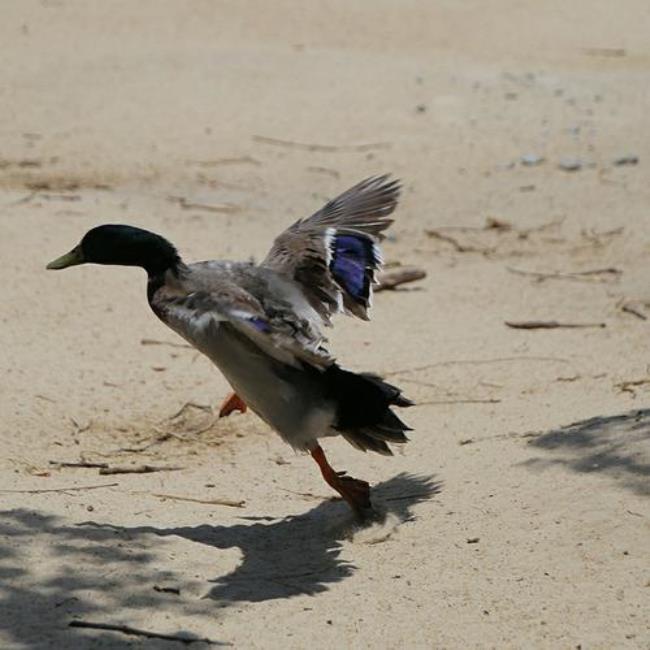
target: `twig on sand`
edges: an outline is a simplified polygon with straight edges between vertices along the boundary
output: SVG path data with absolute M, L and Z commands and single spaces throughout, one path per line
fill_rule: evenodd
M 163 345 L 173 347 L 195 349 L 191 345 L 184 343 L 171 342 L 147 338 L 143 338 L 140 342 L 142 346 L 143 345 Z
M 511 267 L 506 267 L 506 270 L 514 274 L 536 278 L 537 280 L 542 281 L 549 279 L 555 279 L 590 282 L 591 281 L 602 282 L 604 277 L 610 276 L 617 277 L 621 275 L 622 271 L 616 268 L 610 267 L 577 272 L 536 272 L 519 269 Z
M 259 135 L 253 135 L 253 140 L 260 143 L 291 148 L 320 152 L 335 152 L 356 151 L 360 152 L 369 151 L 375 149 L 383 149 L 390 148 L 391 144 L 387 142 L 381 142 L 358 144 L 338 145 L 329 145 L 297 142 Z
M 569 363 L 568 359 L 556 357 L 530 356 L 522 356 L 518 357 L 507 357 L 475 360 L 471 359 L 451 360 L 436 362 L 419 366 L 394 370 L 383 373 L 383 376 L 390 376 L 416 372 L 430 369 L 436 367 L 444 367 L 454 365 L 480 365 L 507 362 L 533 361 L 548 362 Z
M 38 192 L 37 190 L 32 190 L 29 194 L 15 201 L 6 204 L 10 206 L 15 206 L 27 203 L 33 200 L 37 196 Z
M 318 173 L 325 174 L 332 177 L 337 179 L 340 177 L 340 173 L 336 170 L 325 167 L 319 166 L 307 166 L 307 171 Z
M 492 404 L 501 403 L 501 399 L 494 398 L 478 399 L 472 399 L 468 398 L 466 399 L 442 400 L 421 401 L 417 401 L 415 405 L 438 405 L 461 404 Z
M 77 434 L 83 433 L 89 429 L 92 425 L 92 420 L 90 420 L 84 425 L 79 424 L 73 416 L 69 416 L 69 418 L 76 431 L 74 432 Z
M 631 303 L 626 303 L 622 305 L 621 310 L 624 312 L 629 313 L 637 317 L 642 320 L 647 320 L 647 316 L 644 314 Z
M 56 467 L 61 468 L 107 468 L 109 464 L 105 463 L 91 462 L 86 461 L 72 462 L 61 462 L 52 460 L 48 460 L 49 464 Z
M 583 52 L 587 55 L 592 56 L 599 56 L 603 57 L 616 58 L 625 57 L 627 53 L 626 49 L 622 48 L 613 47 L 587 47 L 583 48 Z
M 598 231 L 592 228 L 588 230 L 582 228 L 581 233 L 582 237 L 592 244 L 602 247 L 604 239 L 611 238 L 622 234 L 624 231 L 623 227 L 616 228 L 606 231 Z
M 283 488 L 280 488 L 282 491 L 311 500 L 320 500 L 324 501 L 331 500 L 338 500 L 339 497 L 334 495 L 320 495 L 309 492 L 300 492 L 287 489 Z
M 55 404 L 57 403 L 56 400 L 45 395 L 41 394 L 35 394 L 34 397 Z
M 449 232 L 453 231 L 460 232 L 483 232 L 492 230 L 500 232 L 507 232 L 513 230 L 513 226 L 510 222 L 492 217 L 488 217 L 484 226 L 465 226 L 461 225 L 445 226 L 440 226 L 435 229 L 435 232 L 440 232 L 445 231 Z
M 160 639 L 180 642 L 188 645 L 194 643 L 206 643 L 210 645 L 232 645 L 207 638 L 203 638 L 192 636 L 167 634 L 154 632 L 132 627 L 128 625 L 124 625 L 77 620 L 69 621 L 69 627 L 103 630 L 118 632 L 128 635 L 156 639 Z
M 163 466 L 141 465 L 137 465 L 135 466 L 121 466 L 100 468 L 99 473 L 101 475 L 128 474 L 140 474 L 167 471 L 176 471 L 185 469 L 179 466 Z
M 633 388 L 648 384 L 650 384 L 650 378 L 642 378 L 644 379 L 632 380 L 627 380 L 616 383 L 615 386 L 617 388 L 622 392 L 628 392 L 634 397 L 636 397 L 636 392 Z
M 564 218 L 556 219 L 537 226 L 530 227 L 525 229 L 517 228 L 511 223 L 507 221 L 493 217 L 488 217 L 483 226 L 464 226 L 460 225 L 448 226 L 441 226 L 433 230 L 433 232 L 440 233 L 444 231 L 449 232 L 453 231 L 462 232 L 487 232 L 491 231 L 499 233 L 516 233 L 517 237 L 521 239 L 526 239 L 530 234 L 542 232 L 562 225 Z
M 211 160 L 205 160 L 187 161 L 188 164 L 204 167 L 213 167 L 222 165 L 251 164 L 259 167 L 262 163 L 251 156 L 246 155 L 244 156 L 234 157 Z
M 109 484 L 90 485 L 84 486 L 78 486 L 58 488 L 40 489 L 20 490 L 6 489 L 0 490 L 1 493 L 30 494 L 55 493 L 61 493 L 73 491 L 93 490 L 102 488 L 115 487 L 119 485 L 118 483 L 111 483 Z
M 443 226 L 425 230 L 425 234 L 431 238 L 450 244 L 457 253 L 477 253 L 490 258 L 499 251 L 499 243 L 494 240 L 493 245 L 489 246 L 463 242 L 446 233 L 455 232 L 473 232 L 479 234 L 495 233 L 500 236 L 510 234 L 520 240 L 526 240 L 534 233 L 540 233 L 562 225 L 563 219 L 558 219 L 536 226 L 525 229 L 515 227 L 511 222 L 489 216 L 483 226 Z
M 208 405 L 205 405 L 190 401 L 183 404 L 175 413 L 167 417 L 166 420 L 172 420 L 178 417 L 185 412 L 186 409 L 190 408 L 194 408 L 212 414 L 212 407 Z
M 435 229 L 425 229 L 425 234 L 430 237 L 449 244 L 459 253 L 471 253 L 471 252 L 483 254 L 485 255 L 494 252 L 494 247 L 479 247 L 463 244 L 453 237 L 446 235 Z
M 423 269 L 415 267 L 401 267 L 394 270 L 382 272 L 379 276 L 378 280 L 378 284 L 374 289 L 375 292 L 394 289 L 400 285 L 420 280 L 426 277 L 426 273 Z
M 245 505 L 245 500 L 231 500 L 218 498 L 212 499 L 202 499 L 190 497 L 186 497 L 168 494 L 156 493 L 152 493 L 150 495 L 158 498 L 204 504 L 209 505 L 220 505 L 237 508 L 243 508 Z
M 407 377 L 401 377 L 400 382 L 406 383 L 410 383 L 421 386 L 431 388 L 439 388 L 439 385 L 433 382 L 426 381 Z
M 166 431 L 154 426 L 153 428 L 159 435 L 150 443 L 143 449 L 145 449 L 159 443 L 165 442 L 171 438 L 173 438 L 181 442 L 188 442 L 189 440 L 193 440 L 201 434 L 213 428 L 216 422 L 215 418 L 211 418 L 208 423 L 198 428 L 186 432 L 188 435 L 183 435 L 170 431 Z M 169 418 L 168 421 L 170 421 L 174 418 Z
M 530 234 L 543 232 L 559 227 L 563 225 L 565 218 L 561 216 L 560 218 L 554 219 L 540 225 L 531 227 L 524 229 L 517 229 L 517 233 L 519 237 L 524 239 L 528 237 Z
M 537 329 L 580 328 L 602 328 L 606 327 L 606 323 L 563 323 L 556 321 L 539 321 L 533 320 L 531 321 L 505 321 L 505 325 L 511 328 L 518 329 L 523 329 L 530 330 Z
M 202 210 L 217 213 L 223 213 L 228 214 L 240 212 L 241 211 L 241 207 L 231 203 L 226 203 L 215 205 L 206 204 L 188 201 L 185 197 L 170 197 L 170 200 L 178 203 L 181 208 L 192 210 Z
M 153 425 L 153 429 L 157 434 L 157 435 L 144 444 L 138 447 L 121 447 L 116 450 L 117 453 L 140 453 L 145 452 L 152 447 L 172 439 L 172 438 L 181 442 L 188 442 L 190 438 L 171 431 L 165 431 Z M 215 424 L 212 421 L 210 424 L 190 433 L 194 436 L 196 436 L 210 429 Z M 173 417 L 168 419 L 170 420 L 177 416 L 172 416 Z

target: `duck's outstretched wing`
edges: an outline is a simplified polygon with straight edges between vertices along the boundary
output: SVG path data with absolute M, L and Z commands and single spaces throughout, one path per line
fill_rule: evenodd
M 382 237 L 382 233 L 394 221 L 389 217 L 396 207 L 400 191 L 399 181 L 381 176 L 364 180 L 328 203 L 320 210 L 308 218 L 299 220 L 277 237 L 262 265 L 279 273 L 299 284 L 310 303 L 328 324 L 332 313 L 344 310 L 364 320 L 368 319 L 367 311 L 371 304 L 375 273 L 383 262 L 377 243 Z
M 152 295 L 150 302 L 152 309 L 164 322 L 198 349 L 210 356 L 211 346 L 217 345 L 221 327 L 231 327 L 251 341 L 265 354 L 287 365 L 298 366 L 304 363 L 320 368 L 326 368 L 334 362 L 323 346 L 319 333 L 305 320 L 300 318 L 284 304 L 284 308 L 265 308 L 260 300 L 237 284 L 221 279 L 219 286 L 209 290 L 202 289 L 185 291 L 178 287 L 161 287 Z

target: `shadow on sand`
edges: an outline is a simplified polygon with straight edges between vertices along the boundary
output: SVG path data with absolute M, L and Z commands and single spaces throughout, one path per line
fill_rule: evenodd
M 628 411 L 620 415 L 595 417 L 568 425 L 533 438 L 530 443 L 531 446 L 550 453 L 550 457 L 528 459 L 525 464 L 533 468 L 542 469 L 550 465 L 563 465 L 577 472 L 588 473 L 598 472 L 607 475 L 623 486 L 641 495 L 650 495 L 650 409 Z
M 226 526 L 201 525 L 192 527 L 161 528 L 150 526 L 132 528 L 110 527 L 114 530 L 127 532 L 130 536 L 146 534 L 181 537 L 191 541 L 221 549 L 239 547 L 243 556 L 241 564 L 230 574 L 216 578 L 208 596 L 219 601 L 241 601 L 256 602 L 302 594 L 313 595 L 327 590 L 329 584 L 337 582 L 351 575 L 355 569 L 354 565 L 339 558 L 342 540 L 359 528 L 347 506 L 339 500 L 321 503 L 307 513 L 266 523 L 260 522 Z M 401 474 L 373 488 L 373 498 L 382 516 L 394 515 L 401 523 L 412 518 L 411 507 L 440 491 L 440 484 L 430 478 Z M 85 526 L 98 526 L 93 522 Z
M 152 536 L 177 537 L 218 549 L 240 548 L 243 558 L 235 570 L 223 576 L 202 576 L 209 585 L 206 596 L 223 604 L 245 601 L 257 602 L 303 594 L 315 595 L 353 574 L 357 567 L 340 557 L 343 539 L 358 529 L 346 505 L 339 501 L 325 501 L 301 515 L 270 521 L 265 518 L 241 517 L 242 523 L 231 525 L 205 525 L 164 528 L 152 526 L 125 527 L 95 522 L 70 525 L 53 516 L 26 510 L 10 510 L 0 514 L 0 632 L 12 642 L 26 648 L 51 647 L 86 647 L 90 639 L 106 648 L 123 648 L 127 638 L 111 632 L 81 630 L 67 626 L 75 618 L 113 621 L 125 611 L 179 607 L 191 610 L 193 601 L 178 598 L 171 604 L 168 596 L 154 590 L 154 585 L 184 577 L 167 561 L 168 570 L 161 570 L 160 548 Z M 410 508 L 440 492 L 440 484 L 429 477 L 402 474 L 373 488 L 373 498 L 385 516 L 404 522 L 414 518 Z M 202 605 L 196 612 L 206 614 L 206 599 L 200 599 Z M 42 564 L 41 553 L 50 559 L 45 570 Z M 143 639 L 143 647 L 158 647 Z M 101 593 L 101 598 L 89 597 L 90 592 Z M 31 562 L 38 565 L 39 574 L 32 570 Z M 186 576 L 188 583 L 195 575 Z

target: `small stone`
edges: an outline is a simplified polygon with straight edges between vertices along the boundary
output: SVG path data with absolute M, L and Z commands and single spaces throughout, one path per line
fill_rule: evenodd
M 527 166 L 535 166 L 539 165 L 544 162 L 545 158 L 537 154 L 529 153 L 530 154 L 525 154 L 521 156 L 520 160 L 522 165 Z
M 558 164 L 559 168 L 565 171 L 578 171 L 583 167 L 584 163 L 580 160 L 576 158 L 562 158 Z
M 490 216 L 486 218 L 485 229 L 488 230 L 508 231 L 512 230 L 512 224 L 505 220 Z
M 469 538 L 466 540 L 468 544 L 475 544 L 479 542 L 481 538 L 477 537 L 472 537 L 474 538 Z
M 639 164 L 639 157 L 634 154 L 628 154 L 614 159 L 613 164 L 616 166 L 633 166 Z

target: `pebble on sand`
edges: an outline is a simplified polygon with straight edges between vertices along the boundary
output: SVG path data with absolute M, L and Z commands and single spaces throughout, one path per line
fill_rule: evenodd
M 639 164 L 639 157 L 634 154 L 628 154 L 626 155 L 620 156 L 614 159 L 613 164 L 616 166 L 631 166 Z
M 545 158 L 537 154 L 533 154 L 529 153 L 530 154 L 525 154 L 521 156 L 520 160 L 522 165 L 527 166 L 536 166 L 544 162 Z
M 584 165 L 583 161 L 579 159 L 575 158 L 570 158 L 562 158 L 558 164 L 559 168 L 565 171 L 577 171 L 581 169 Z

